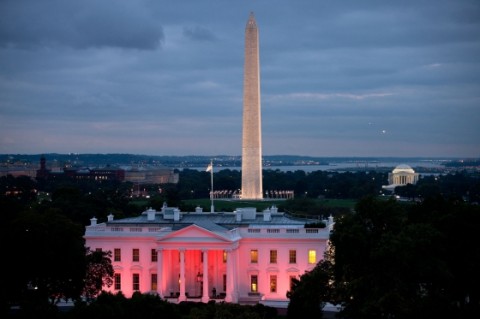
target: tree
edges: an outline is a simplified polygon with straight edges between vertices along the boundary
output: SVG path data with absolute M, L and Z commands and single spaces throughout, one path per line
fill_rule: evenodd
M 329 260 L 324 259 L 317 264 L 313 270 L 302 275 L 299 280 L 293 279 L 292 290 L 287 292 L 287 296 L 290 300 L 287 310 L 287 318 L 322 318 L 322 309 L 325 305 L 325 302 L 331 299 L 331 285 L 330 287 L 332 264 Z
M 335 293 L 343 303 L 342 315 L 351 318 L 385 318 L 442 317 L 472 318 L 479 315 L 480 278 L 478 274 L 480 250 L 477 245 L 470 245 L 477 240 L 474 230 L 480 227 L 480 215 L 478 208 L 467 206 L 460 202 L 450 201 L 446 202 L 440 198 L 419 204 L 401 204 L 393 200 L 383 201 L 369 197 L 357 203 L 355 214 L 344 216 L 336 221 L 334 230 L 330 238 L 335 261 L 333 269 Z
M 33 311 L 41 314 L 41 309 L 46 311 L 53 306 L 61 299 L 76 299 L 81 295 L 85 273 L 85 251 L 82 226 L 74 223 L 53 209 L 40 213 L 32 209 L 27 209 L 17 213 L 4 230 L 2 241 L 5 245 L 4 253 L 9 257 L 9 262 L 4 263 L 4 270 L 9 276 L 3 276 L 1 285 L 2 293 L 10 304 L 20 305 L 23 311 Z
M 84 288 L 83 292 L 87 299 L 91 299 L 99 294 L 104 286 L 109 287 L 113 284 L 113 278 L 114 272 L 111 260 L 112 255 L 111 251 L 106 252 L 104 251 L 92 251 L 89 249 L 87 249 L 86 260 L 86 271 Z

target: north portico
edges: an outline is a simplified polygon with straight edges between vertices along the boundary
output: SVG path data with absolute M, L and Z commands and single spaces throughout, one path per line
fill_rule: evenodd
M 136 291 L 143 293 L 154 293 L 172 302 L 191 300 L 206 302 L 213 300 L 237 303 L 282 303 L 285 307 L 288 302 L 286 295 L 293 279 L 314 268 L 321 259 L 327 248 L 330 231 L 333 226 L 333 219 L 324 220 L 326 227 L 318 228 L 318 220 L 310 220 L 294 218 L 280 212 L 274 207 L 258 212 L 253 208 L 242 208 L 232 212 L 205 212 L 199 207 L 193 212 L 182 212 L 177 208 L 164 206 L 161 211 L 147 209 L 140 216 L 115 220 L 113 214 L 109 215 L 107 221 L 100 223 L 94 217 L 86 228 L 85 235 L 86 246 L 93 250 L 111 251 L 114 271 L 114 284 L 103 289 L 112 293 L 121 292 L 129 298 Z M 317 223 L 314 228 L 304 226 Z
M 220 235 L 196 225 L 191 225 L 157 240 L 158 268 L 158 287 L 157 291 L 160 296 L 168 298 L 172 297 L 182 301 L 187 300 L 187 297 L 200 298 L 204 302 L 208 302 L 212 298 L 224 298 L 228 302 L 237 302 L 237 296 L 235 292 L 234 281 L 229 279 L 233 279 L 234 270 L 233 268 L 235 256 L 234 252 L 238 247 L 238 239 Z

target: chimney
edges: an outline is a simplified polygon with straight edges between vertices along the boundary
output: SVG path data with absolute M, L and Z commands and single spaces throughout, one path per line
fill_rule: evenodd
M 94 226 L 97 225 L 97 218 L 94 217 L 90 219 L 91 223 L 90 226 Z
M 179 221 L 180 219 L 180 210 L 178 209 L 174 209 L 174 221 Z
M 150 207 L 147 211 L 147 219 L 148 221 L 152 221 L 155 220 L 155 215 L 156 211 L 151 208 Z
M 195 208 L 195 212 L 198 213 L 202 213 L 203 212 L 203 208 L 198 206 Z
M 236 212 L 235 210 L 236 220 L 238 222 L 242 220 L 242 212 L 241 210 L 237 210 Z
M 107 221 L 109 222 L 113 221 L 114 217 L 114 216 L 111 212 L 107 217 Z
M 271 221 L 271 211 L 267 209 L 268 210 L 264 210 L 263 215 L 263 221 Z
M 331 214 L 328 218 L 328 224 L 331 225 L 334 223 L 334 219 L 332 215 Z

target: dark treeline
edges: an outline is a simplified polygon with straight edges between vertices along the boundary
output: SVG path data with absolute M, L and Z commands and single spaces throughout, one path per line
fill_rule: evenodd
M 293 190 L 296 198 L 317 198 L 322 197 L 336 199 L 358 199 L 370 195 L 392 195 L 387 191 L 383 190 L 382 186 L 388 184 L 388 173 L 373 170 L 369 171 L 345 172 L 315 171 L 308 173 L 302 170 L 292 171 L 277 170 L 263 170 L 263 191 L 274 190 Z M 412 199 L 420 199 L 440 195 L 449 198 L 455 198 L 464 200 L 468 202 L 480 202 L 480 175 L 464 171 L 460 171 L 443 175 L 432 175 L 422 176 L 417 184 L 402 186 L 395 189 L 396 194 Z M 196 198 L 208 198 L 210 189 L 210 173 L 189 169 L 185 169 L 179 172 L 180 180 L 176 188 L 179 198 L 185 199 Z M 237 190 L 241 188 L 241 171 L 225 169 L 214 173 L 214 190 Z
M 263 170 L 263 191 L 286 190 L 294 191 L 295 197 L 305 197 L 316 198 L 320 196 L 331 198 L 359 198 L 368 194 L 379 193 L 381 190 L 381 186 L 387 184 L 387 174 L 373 171 L 365 172 L 348 172 L 342 173 L 323 171 L 315 171 L 307 174 L 304 170 L 289 171 L 285 171 L 278 170 Z M 189 169 L 185 169 L 179 172 L 180 176 L 178 186 L 179 194 L 181 198 L 208 198 L 211 186 L 210 179 L 210 173 Z M 228 169 L 215 172 L 213 185 L 215 190 L 239 190 L 241 187 L 241 172 L 237 170 L 231 170 Z
M 79 319 L 88 318 L 93 319 L 97 318 L 102 319 L 106 318 L 119 319 L 130 319 L 141 318 L 145 319 L 154 318 L 181 319 L 199 318 L 204 319 L 226 318 L 237 319 L 273 319 L 277 318 L 277 309 L 260 304 L 254 305 L 243 305 L 224 303 L 217 303 L 213 302 L 205 303 L 184 301 L 177 304 L 173 304 L 153 294 L 142 294 L 137 292 L 132 295 L 132 298 L 126 298 L 120 293 L 114 295 L 110 293 L 101 293 L 91 304 L 79 303 L 72 311 L 62 316 L 68 319 Z
M 330 302 L 341 306 L 339 318 L 406 318 L 480 318 L 480 246 L 477 232 L 480 227 L 480 206 L 451 199 L 447 200 L 439 196 L 429 198 L 420 203 L 407 204 L 390 199 L 386 201 L 368 197 L 358 201 L 354 213 L 338 218 L 330 238 L 331 246 L 325 257 L 312 271 L 302 275 L 289 293 L 290 302 L 288 310 L 288 318 L 322 318 L 318 304 Z

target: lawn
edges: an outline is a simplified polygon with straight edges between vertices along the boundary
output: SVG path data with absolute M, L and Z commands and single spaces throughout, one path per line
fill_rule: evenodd
M 239 200 L 217 199 L 214 200 L 215 211 L 232 211 L 237 208 L 248 207 L 256 207 L 257 211 L 261 211 L 274 205 L 279 206 L 285 202 L 281 200 L 267 200 L 259 201 Z M 325 207 L 340 208 L 344 208 L 353 209 L 357 201 L 352 199 L 312 199 L 316 205 Z M 191 200 L 187 200 L 181 201 L 187 205 L 200 206 L 204 208 L 208 207 L 208 211 L 212 202 L 208 199 L 195 199 Z

